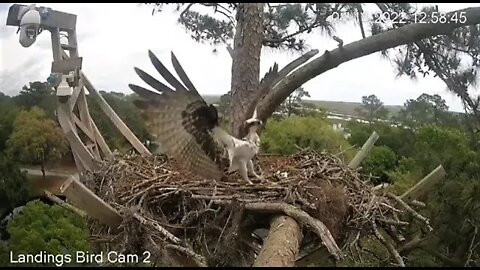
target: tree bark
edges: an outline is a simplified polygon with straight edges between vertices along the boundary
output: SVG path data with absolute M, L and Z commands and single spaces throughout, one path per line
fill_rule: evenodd
M 301 229 L 297 222 L 294 219 L 287 216 L 277 216 L 272 219 L 269 234 L 253 266 L 258 267 L 268 266 L 271 267 L 294 267 L 296 258 L 302 237 Z
M 468 8 L 447 13 L 449 16 L 455 13 L 464 12 L 467 19 L 465 23 L 450 23 L 446 24 L 418 23 L 408 25 L 392 30 L 356 41 L 331 51 L 327 51 L 321 56 L 304 65 L 291 73 L 276 85 L 265 97 L 260 103 L 258 107 L 258 115 L 260 119 L 266 119 L 271 116 L 275 110 L 294 90 L 315 77 L 348 61 L 358 58 L 383 50 L 410 43 L 428 37 L 447 34 L 457 28 L 468 25 L 474 25 L 480 23 L 480 8 Z
M 237 137 L 242 137 L 245 135 L 244 122 L 253 112 L 248 112 L 247 109 L 259 86 L 260 60 L 263 36 L 263 3 L 239 3 L 237 10 L 237 22 L 234 40 L 231 87 L 232 95 L 232 107 L 231 114 L 233 135 Z

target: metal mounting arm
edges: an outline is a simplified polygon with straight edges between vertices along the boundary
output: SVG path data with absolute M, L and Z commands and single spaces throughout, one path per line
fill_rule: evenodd
M 68 87 L 62 82 L 66 82 L 68 77 L 68 85 L 71 87 L 79 87 L 80 71 L 82 67 L 82 58 L 78 56 L 78 53 L 75 28 L 76 24 L 77 16 L 73 14 L 57 11 L 50 8 L 15 4 L 10 7 L 6 24 L 12 26 L 19 26 L 21 32 L 20 41 L 24 47 L 28 47 L 35 42 L 36 35 L 42 32 L 34 33 L 30 32 L 31 36 L 26 36 L 25 31 L 38 29 L 51 31 L 52 47 L 54 61 L 52 63 L 51 74 L 48 80 L 55 88 L 61 85 L 61 91 L 57 91 L 57 95 L 62 96 L 70 96 L 73 90 L 68 91 Z M 69 59 L 63 59 L 62 57 L 62 49 L 69 50 Z M 68 44 L 61 44 L 60 39 L 61 34 L 66 36 L 68 40 Z

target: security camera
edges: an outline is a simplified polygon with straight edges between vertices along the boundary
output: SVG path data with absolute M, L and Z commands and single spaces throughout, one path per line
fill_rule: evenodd
M 41 21 L 41 17 L 39 12 L 35 9 L 35 5 L 31 5 L 31 6 L 22 8 L 24 9 L 19 12 L 19 17 L 21 17 L 20 24 L 20 33 L 19 40 L 20 44 L 24 47 L 28 47 L 32 45 L 36 40 L 36 38 L 39 33 Z
M 72 87 L 70 85 L 69 81 L 73 80 L 74 74 L 74 72 L 71 72 L 67 75 L 62 74 L 61 82 L 57 88 L 57 90 L 56 95 L 59 97 L 67 97 L 72 95 L 73 91 Z

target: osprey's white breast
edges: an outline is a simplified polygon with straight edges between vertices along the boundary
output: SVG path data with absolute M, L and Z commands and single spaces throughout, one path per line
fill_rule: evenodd
M 237 157 L 241 158 L 250 159 L 257 154 L 259 150 L 258 146 L 250 142 L 242 140 L 236 139 L 238 138 L 233 138 L 234 144 L 234 156 Z

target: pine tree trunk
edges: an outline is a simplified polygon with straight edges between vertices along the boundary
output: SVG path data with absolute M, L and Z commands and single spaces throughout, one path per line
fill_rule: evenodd
M 234 47 L 232 69 L 231 87 L 232 95 L 232 108 L 231 112 L 232 130 L 234 136 L 241 137 L 245 136 L 244 121 L 249 118 L 253 112 L 246 112 L 247 108 L 259 86 L 260 60 L 263 36 L 263 3 L 240 3 L 237 8 L 237 22 L 234 40 Z
M 301 228 L 293 218 L 286 216 L 277 216 L 272 219 L 269 234 L 253 266 L 256 267 L 291 267 L 295 266 L 295 262 L 299 249 L 302 238 L 302 232 Z

